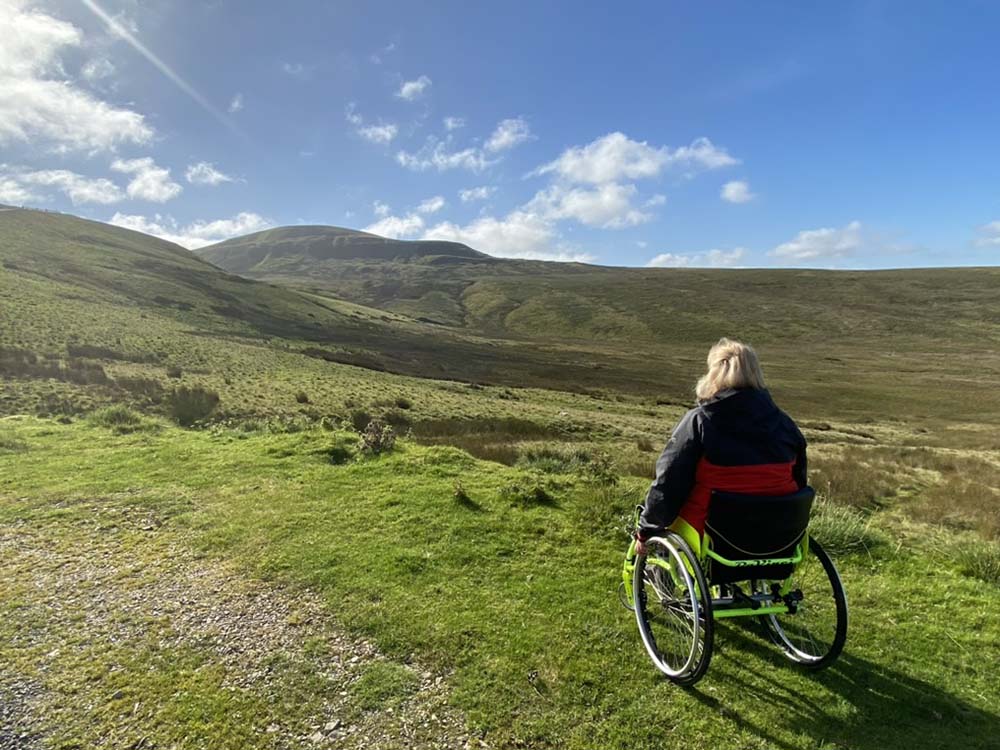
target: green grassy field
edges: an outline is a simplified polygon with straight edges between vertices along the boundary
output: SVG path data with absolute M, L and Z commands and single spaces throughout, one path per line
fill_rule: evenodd
M 849 274 L 649 271 L 500 263 L 453 266 L 433 277 L 421 263 L 348 261 L 340 278 L 285 287 L 229 276 L 169 243 L 64 215 L 3 210 L 0 220 L 0 639 L 0 747 L 457 747 L 685 747 L 697 742 L 740 748 L 996 747 L 1000 699 L 994 672 L 1000 657 L 1000 408 L 995 391 L 1000 302 L 994 269 Z M 615 597 L 630 509 L 640 500 L 666 433 L 688 405 L 707 345 L 721 334 L 747 335 L 760 349 L 776 399 L 799 420 L 810 443 L 811 482 L 823 496 L 812 529 L 834 551 L 848 590 L 852 619 L 846 653 L 832 669 L 814 676 L 794 668 L 752 628 L 722 625 L 710 673 L 693 691 L 660 680 L 644 656 L 632 616 Z M 392 424 L 400 437 L 395 449 L 377 457 L 361 453 L 358 434 L 373 417 Z M 402 286 L 382 299 L 365 295 L 395 276 Z M 453 311 L 448 324 L 432 323 L 433 307 Z M 421 297 L 406 290 L 438 283 Z

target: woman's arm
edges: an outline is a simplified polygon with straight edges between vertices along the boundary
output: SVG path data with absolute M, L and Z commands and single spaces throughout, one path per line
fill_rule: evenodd
M 676 518 L 681 507 L 687 499 L 694 484 L 697 465 L 702 453 L 700 422 L 697 409 L 693 409 L 685 415 L 675 429 L 656 464 L 656 477 L 648 491 L 637 534 L 641 540 L 663 530 Z

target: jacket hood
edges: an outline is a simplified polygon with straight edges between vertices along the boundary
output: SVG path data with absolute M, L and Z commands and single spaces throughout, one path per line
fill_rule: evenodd
M 768 434 L 777 430 L 781 422 L 782 413 L 773 401 L 767 389 L 755 389 L 749 388 L 736 390 L 732 389 L 722 391 L 712 398 L 702 403 L 699 407 L 706 417 L 719 429 L 730 432 L 757 434 Z

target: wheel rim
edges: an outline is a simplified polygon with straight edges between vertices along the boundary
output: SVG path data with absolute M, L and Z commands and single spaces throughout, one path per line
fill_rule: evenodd
M 669 677 L 684 677 L 700 659 L 704 646 L 702 637 L 701 612 L 696 585 L 681 554 L 671 545 L 658 538 L 647 541 L 648 555 L 637 557 L 634 578 L 636 615 L 641 637 L 648 653 L 658 668 Z
M 816 666 L 834 659 L 841 650 L 846 632 L 846 600 L 841 582 L 835 567 L 816 542 L 810 541 L 808 555 L 789 579 L 791 592 L 801 591 L 802 599 L 798 602 L 795 614 L 770 615 L 769 620 L 774 636 L 790 658 L 804 664 Z

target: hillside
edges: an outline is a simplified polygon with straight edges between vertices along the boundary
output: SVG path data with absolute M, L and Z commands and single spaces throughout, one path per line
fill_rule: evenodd
M 0 210 L 0 576 L 0 747 L 210 747 L 223 749 L 308 747 L 685 748 L 695 743 L 750 748 L 909 750 L 914 747 L 989 746 L 997 734 L 1000 582 L 1000 459 L 995 269 L 845 274 L 625 270 L 509 261 L 347 260 L 357 289 L 389 291 L 363 282 L 365 268 L 381 285 L 400 273 L 400 290 L 433 285 L 428 307 L 450 300 L 461 319 L 452 326 L 339 298 L 330 288 L 277 286 L 232 275 L 172 244 L 119 228 L 51 212 Z M 689 404 L 707 344 L 722 333 L 755 336 L 775 398 L 796 417 L 810 443 L 810 482 L 821 492 L 811 530 L 835 555 L 853 607 L 847 650 L 835 666 L 817 676 L 794 668 L 755 627 L 720 625 L 711 670 L 696 690 L 681 690 L 659 679 L 642 651 L 633 618 L 615 599 L 631 510 L 642 498 L 665 434 Z M 379 454 L 360 435 L 374 418 L 392 425 L 399 441 Z M 195 391 L 206 408 L 190 421 L 181 409 Z
M 311 266 L 333 260 L 405 260 L 419 258 L 424 262 L 441 263 L 472 261 L 486 262 L 491 258 L 460 243 L 441 241 L 407 241 L 393 240 L 357 230 L 326 226 L 293 226 L 266 230 L 215 244 L 199 251 L 201 257 L 233 273 L 247 274 L 262 273 L 307 273 Z
M 676 366 L 699 360 L 704 347 L 722 334 L 748 339 L 762 351 L 783 392 L 802 408 L 814 400 L 809 390 L 822 388 L 821 400 L 856 417 L 936 412 L 949 395 L 948 414 L 974 416 L 986 385 L 1000 378 L 1000 268 L 872 271 L 657 269 L 614 268 L 560 263 L 479 258 L 459 264 L 442 265 L 416 254 L 405 259 L 364 258 L 309 260 L 299 255 L 295 267 L 265 262 L 244 273 L 249 277 L 301 288 L 321 297 L 350 301 L 474 335 L 544 347 L 567 346 L 588 352 L 595 365 L 609 356 L 626 358 L 631 373 L 643 372 L 670 384 Z M 210 247 L 198 252 L 236 273 L 247 265 L 235 239 L 224 257 Z M 253 234 L 255 252 L 266 252 L 266 237 Z M 579 366 L 559 376 L 571 380 L 581 375 Z M 886 373 L 891 373 L 892 388 L 885 388 Z

